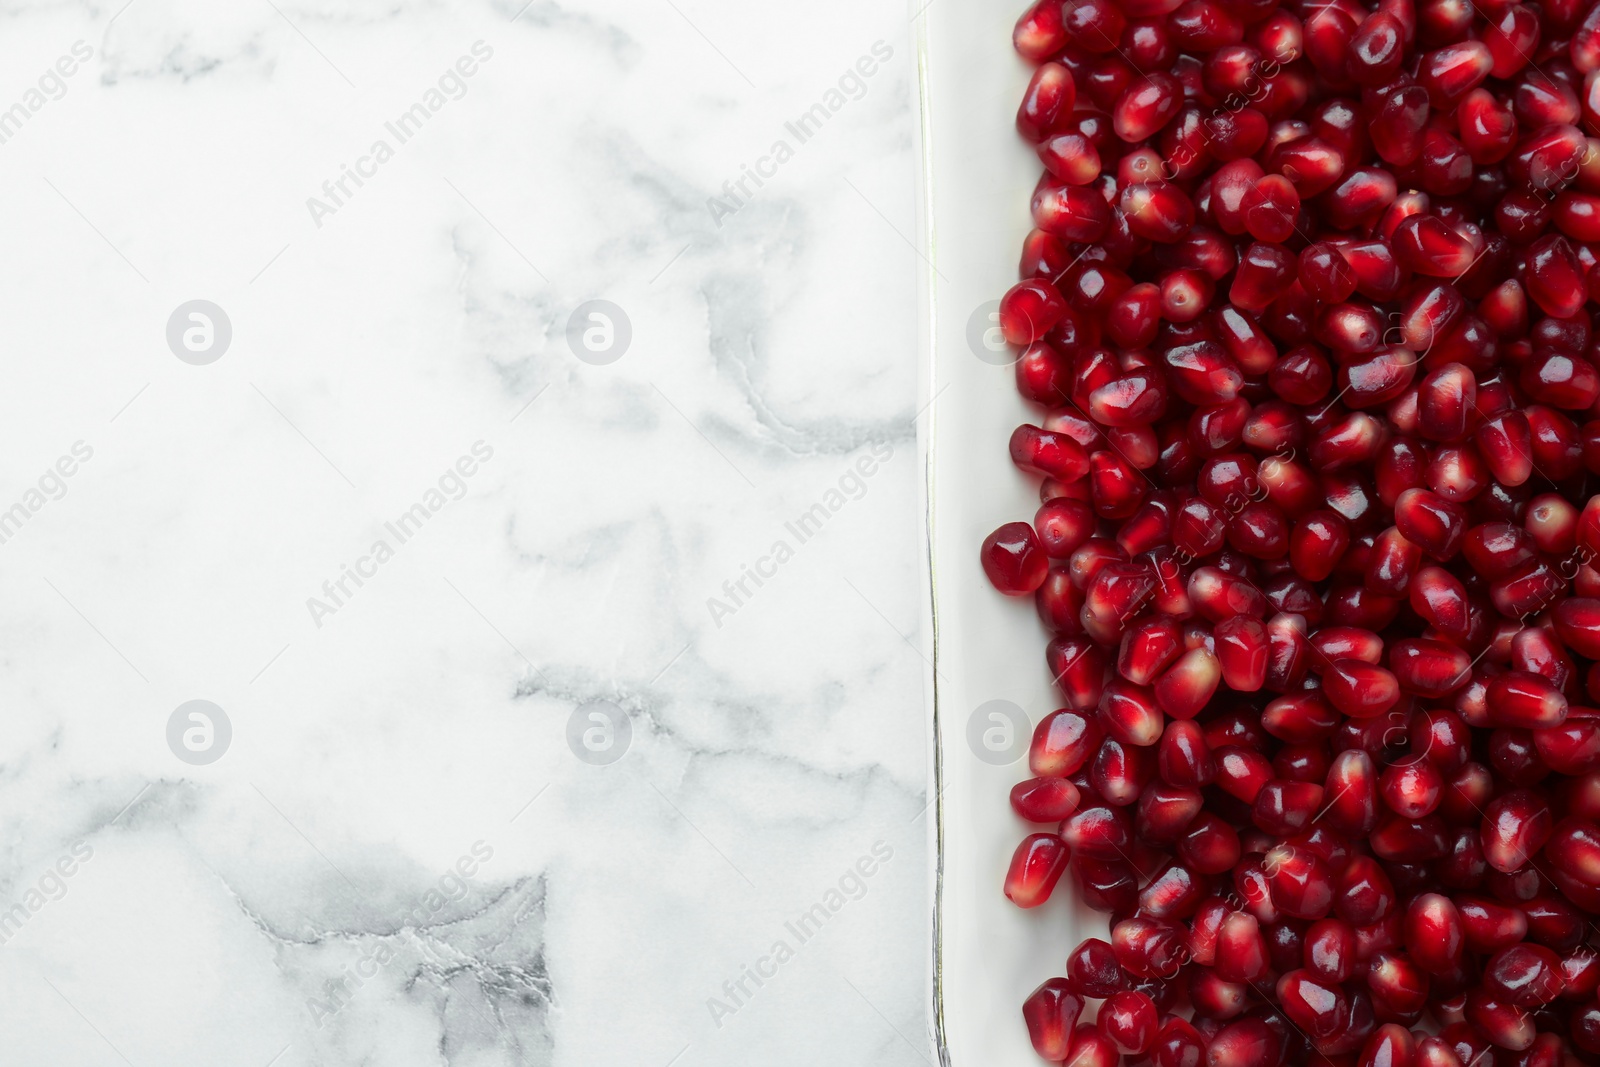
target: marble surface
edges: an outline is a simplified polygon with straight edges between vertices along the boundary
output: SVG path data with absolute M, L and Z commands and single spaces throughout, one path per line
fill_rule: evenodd
M 911 26 L 902 0 L 830 0 L 789 8 L 714 0 L 89 0 L 12 0 L 0 38 L 0 180 L 5 196 L 6 389 L 0 392 L 0 813 L 0 1028 L 8 1064 L 84 1065 L 913 1064 L 931 1062 L 925 1023 L 926 783 L 916 510 L 916 290 Z

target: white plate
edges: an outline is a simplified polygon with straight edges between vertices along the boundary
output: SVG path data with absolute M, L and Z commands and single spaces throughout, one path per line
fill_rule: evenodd
M 1026 712 L 1030 726 L 1061 704 L 1043 663 L 1047 634 L 1029 598 L 1004 598 L 987 583 L 977 557 L 982 539 L 1003 521 L 1031 520 L 1038 506 L 1037 483 L 1011 465 L 1006 442 L 1017 424 L 1038 421 L 1042 413 L 1019 397 L 1005 352 L 983 361 L 969 343 L 969 323 L 1016 281 L 1021 244 L 1030 227 L 1028 199 L 1043 167 L 1013 127 L 1015 112 L 1032 70 L 1011 48 L 1012 26 L 1025 5 L 1019 0 L 912 0 L 918 39 L 922 152 L 923 397 L 933 405 L 920 423 L 925 470 L 932 625 L 926 628 L 935 677 L 929 689 L 936 802 L 933 809 L 932 1025 L 942 1060 L 951 1067 L 1033 1067 L 1044 1062 L 1033 1051 L 1019 1012 L 1022 1001 L 1043 979 L 1064 973 L 1066 955 L 1084 936 L 1108 937 L 1106 918 L 1070 901 L 1070 873 L 1045 906 L 1024 912 L 1004 898 L 1001 885 L 1012 852 L 1024 835 L 1040 828 L 1017 819 L 1007 804 L 1009 787 L 1028 776 L 1023 735 L 1015 762 L 995 766 L 979 758 L 967 742 L 973 712 L 991 700 L 1011 701 Z

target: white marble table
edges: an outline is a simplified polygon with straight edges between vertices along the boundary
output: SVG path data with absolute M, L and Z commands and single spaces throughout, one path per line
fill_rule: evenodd
M 6 4 L 0 39 L 6 389 L 0 392 L 0 1027 L 7 1063 L 58 1065 L 912 1065 L 925 1062 L 926 799 L 917 565 L 913 57 L 902 0 L 833 0 L 787 7 L 714 0 L 398 0 L 46 0 Z M 622 309 L 602 318 L 568 322 L 591 299 Z

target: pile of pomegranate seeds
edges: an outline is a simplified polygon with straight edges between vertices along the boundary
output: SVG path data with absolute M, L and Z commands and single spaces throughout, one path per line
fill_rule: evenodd
M 1021 908 L 1042 905 L 1070 866 L 1076 897 L 1112 917 L 1108 940 L 1084 940 L 1022 1006 L 1038 1054 L 1079 1067 L 1323 1067 L 1550 1067 L 1600 1063 L 1600 710 L 1600 436 L 1600 268 L 1600 0 L 1299 0 L 1040 0 L 1017 23 L 1015 48 L 1036 66 L 1016 122 L 1043 162 L 1017 284 L 1001 300 L 1000 326 L 1018 355 L 1017 388 L 1043 412 L 1009 441 L 1016 466 L 1044 478 L 1036 516 L 999 527 L 982 545 L 982 566 L 1002 593 L 1033 596 L 1051 637 L 1045 659 L 1067 705 L 1039 722 L 1012 807 L 1041 828 L 1016 848 L 1004 891 Z

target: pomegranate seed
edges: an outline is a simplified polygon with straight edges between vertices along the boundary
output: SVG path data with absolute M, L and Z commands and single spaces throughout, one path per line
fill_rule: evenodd
M 1176 79 L 1169 74 L 1156 72 L 1144 75 L 1135 81 L 1123 92 L 1112 110 L 1113 129 L 1122 140 L 1132 143 L 1149 139 L 1175 116 L 1183 99 L 1182 89 Z
M 1059 836 L 1051 833 L 1036 833 L 1024 838 L 1014 854 L 1005 881 L 1005 896 L 1022 908 L 1038 907 L 1048 899 L 1068 863 L 1069 849 Z
M 1061 5 L 1050 0 L 1038 0 L 1018 21 L 1014 31 L 1013 40 L 1016 50 L 1026 59 L 1037 61 L 1046 59 L 1061 49 L 1066 44 L 1066 34 L 1063 26 Z
M 1480 831 L 1485 859 L 1496 870 L 1507 873 L 1519 870 L 1548 840 L 1552 831 L 1552 821 L 1548 806 L 1534 794 L 1524 790 L 1512 790 L 1495 799 L 1485 810 Z
M 1337 984 L 1327 982 L 1307 970 L 1297 969 L 1282 975 L 1276 983 L 1276 992 L 1282 1011 L 1313 1039 L 1327 1039 L 1345 1029 L 1350 1021 L 1350 1006 Z
M 1158 1016 L 1154 1002 L 1144 993 L 1129 990 L 1115 993 L 1102 1004 L 1096 1025 L 1113 1043 L 1122 1055 L 1141 1055 L 1150 1050 L 1156 1040 Z
M 1067 980 L 1063 978 L 1051 978 L 1042 983 L 1023 1003 L 1023 1016 L 1035 1051 L 1045 1060 L 1064 1061 L 1070 1050 L 1072 1037 L 1084 1003 L 1082 997 L 1070 991 Z
M 1206 1050 L 1206 1067 L 1267 1067 L 1275 1061 L 1279 1050 L 1279 1039 L 1263 1020 L 1247 1016 L 1230 1022 L 1212 1038 Z
M 1068 817 L 1078 806 L 1081 792 L 1069 779 L 1057 777 L 1037 777 L 1019 783 L 1011 788 L 1010 799 L 1014 811 L 1027 821 L 1043 823 L 1058 822 Z
M 995 588 L 1008 595 L 1023 595 L 1031 593 L 1043 584 L 1049 569 L 1048 560 L 1033 529 L 1027 523 L 1011 522 L 1000 527 L 985 539 L 981 555 L 985 573 Z
M 1567 699 L 1550 681 L 1540 676 L 1522 671 L 1509 671 L 1495 677 L 1488 687 L 1487 701 L 1491 723 L 1501 726 L 1535 728 L 1558 726 L 1566 720 L 1568 709 Z
M 1391 240 L 1395 257 L 1399 262 L 1420 274 L 1438 277 L 1456 278 L 1468 271 L 1482 250 L 1470 237 L 1449 228 L 1440 218 L 1424 215 L 1413 215 L 1400 223 Z
M 1118 1060 L 1118 1054 L 1112 1041 L 1091 1024 L 1080 1024 L 1073 1038 L 1072 1050 L 1064 1063 L 1073 1067 L 1116 1067 Z
M 1402 696 L 1396 676 L 1385 668 L 1353 659 L 1341 659 L 1330 663 L 1323 673 L 1323 690 L 1329 702 L 1344 714 L 1359 718 L 1369 718 L 1381 715 L 1395 705 Z
M 1403 1014 L 1420 1009 L 1427 1001 L 1430 984 L 1428 976 L 1411 957 L 1379 949 L 1368 961 L 1367 982 L 1373 996 L 1380 1001 L 1392 1012 Z
M 1439 49 L 1422 57 L 1422 64 L 1418 74 L 1418 84 L 1427 91 L 1433 106 L 1444 109 L 1463 97 L 1490 75 L 1494 61 L 1490 48 L 1481 41 L 1467 41 Z
M 1438 893 L 1424 893 L 1413 899 L 1407 910 L 1405 920 L 1405 944 L 1410 957 L 1423 969 L 1435 975 L 1448 973 L 1458 965 L 1463 957 L 1465 938 L 1462 920 L 1453 902 Z
M 1068 67 L 1056 62 L 1047 62 L 1038 67 L 1030 81 L 1017 114 L 1016 124 L 1020 133 L 1031 143 L 1038 144 L 1057 133 L 1064 132 L 1071 118 L 1076 95 L 1076 86 Z M 1041 5 L 1034 10 L 1041 12 L 1045 5 Z M 1059 24 L 1059 11 L 1056 15 Z
M 1561 972 L 1562 958 L 1550 949 L 1542 946 L 1519 944 L 1506 947 L 1495 954 L 1484 967 L 1483 986 L 1495 997 L 1516 1007 L 1529 1008 L 1549 1003 L 1561 993 L 1565 985 Z
M 1519 1008 L 1483 987 L 1468 992 L 1466 1004 L 1466 1014 L 1472 1021 L 1473 1026 L 1496 1046 L 1514 1051 L 1524 1050 L 1533 1044 L 1536 1032 L 1532 1018 Z

